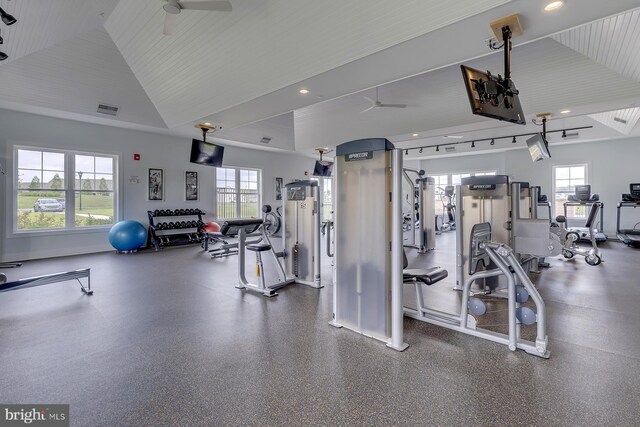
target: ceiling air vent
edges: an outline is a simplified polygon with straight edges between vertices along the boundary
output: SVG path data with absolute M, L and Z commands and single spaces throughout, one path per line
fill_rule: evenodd
M 445 147 L 445 152 L 455 152 L 456 150 L 455 146 L 447 146 L 449 147 Z
M 613 120 L 620 123 L 625 124 L 629 123 L 627 121 L 627 120 L 617 117 L 613 117 L 615 118 Z
M 260 143 L 267 144 L 269 144 L 272 138 L 268 137 L 263 137 L 260 141 Z
M 98 113 L 112 116 L 116 116 L 118 111 L 118 107 L 111 106 L 104 104 L 99 104 L 97 111 Z

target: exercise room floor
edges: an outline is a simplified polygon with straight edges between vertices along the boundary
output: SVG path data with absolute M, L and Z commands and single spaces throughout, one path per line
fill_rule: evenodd
M 598 267 L 588 266 L 581 257 L 571 261 L 551 259 L 552 266 L 536 280 L 547 305 L 551 358 L 546 360 L 490 342 L 405 318 L 405 339 L 411 346 L 402 354 L 386 348 L 384 344 L 343 329 L 330 328 L 332 292 L 329 269 L 324 270 L 324 289 L 289 286 L 273 299 L 235 289 L 237 257 L 211 260 L 195 246 L 125 255 L 106 253 L 28 262 L 21 268 L 4 271 L 12 279 L 91 266 L 94 296 L 83 296 L 77 283 L 67 282 L 0 294 L 0 403 L 70 403 L 72 425 L 100 426 L 123 425 L 527 425 L 638 425 L 640 394 L 640 282 L 639 250 L 611 241 L 602 245 L 605 263 Z M 449 297 L 454 279 L 453 232 L 437 237 L 438 251 L 412 260 L 412 266 L 444 265 L 452 276 L 424 295 Z

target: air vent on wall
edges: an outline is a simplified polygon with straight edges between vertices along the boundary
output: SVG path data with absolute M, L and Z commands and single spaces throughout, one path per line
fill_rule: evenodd
M 118 111 L 118 107 L 111 106 L 104 104 L 99 104 L 97 111 L 98 113 L 112 116 L 116 116 Z
M 260 143 L 266 144 L 270 143 L 270 142 L 272 138 L 268 137 L 263 137 L 260 141 Z
M 456 150 L 457 149 L 453 146 L 447 146 L 449 147 L 445 147 L 445 152 L 455 152 Z

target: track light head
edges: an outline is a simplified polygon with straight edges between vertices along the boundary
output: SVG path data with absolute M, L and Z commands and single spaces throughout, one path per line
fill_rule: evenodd
M 515 136 L 513 136 L 512 143 L 514 143 L 514 145 L 517 141 Z
M 9 56 L 5 53 L 1 51 L 0 52 L 0 61 L 3 61 L 7 59 L 8 57 Z
M 0 7 L 0 17 L 3 23 L 8 26 L 15 24 L 17 21 L 15 17 L 9 14 Z
M 491 145 L 495 145 L 495 141 L 492 137 L 490 144 Z
M 439 150 L 439 146 L 436 146 L 436 152 L 440 151 Z
M 419 153 L 422 154 L 423 153 L 423 149 L 422 146 L 419 150 Z
M 475 141 L 472 141 L 471 148 L 475 148 Z
M 567 138 L 567 135 L 566 130 L 563 130 L 562 133 L 562 138 Z
M 405 151 L 405 155 L 408 155 L 409 154 L 409 150 L 407 148 Z

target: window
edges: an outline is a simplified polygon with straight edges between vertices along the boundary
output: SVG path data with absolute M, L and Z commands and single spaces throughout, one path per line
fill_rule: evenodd
M 444 188 L 448 185 L 448 181 L 449 175 L 437 175 L 431 176 L 435 182 L 435 200 L 434 198 L 435 214 L 440 215 L 443 213 L 444 209 L 443 205 L 442 196 L 444 193 Z
M 554 166 L 554 207 L 556 215 L 564 215 L 564 204 L 567 200 L 569 195 L 575 193 L 575 185 L 587 185 L 587 165 Z M 586 209 L 582 206 L 568 207 L 566 215 L 570 218 L 586 218 Z
M 69 229 L 92 226 L 111 226 L 116 220 L 116 210 L 115 175 L 117 160 L 116 156 L 85 154 L 77 154 L 63 151 L 16 147 L 13 154 L 16 162 L 15 191 L 14 190 L 16 211 L 14 229 L 18 232 Z
M 259 217 L 260 197 L 260 171 L 252 169 L 228 168 L 216 168 L 216 187 L 217 219 Z
M 470 177 L 471 175 L 471 173 L 465 173 L 461 174 L 452 174 L 451 177 L 451 185 L 460 185 L 461 183 L 462 178 Z

